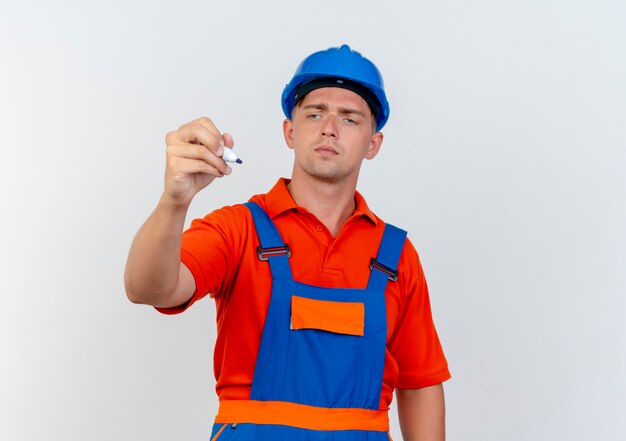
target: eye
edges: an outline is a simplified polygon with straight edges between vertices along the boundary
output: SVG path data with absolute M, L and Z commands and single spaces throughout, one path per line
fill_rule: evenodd
M 351 118 L 347 117 L 343 119 L 345 122 L 351 125 L 357 125 L 358 123 L 357 121 Z
M 319 114 L 313 113 L 315 114 L 309 114 L 307 117 L 307 118 L 312 120 L 316 120 L 321 118 L 321 115 Z

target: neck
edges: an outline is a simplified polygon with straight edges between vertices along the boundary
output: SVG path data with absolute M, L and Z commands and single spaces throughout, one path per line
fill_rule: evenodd
M 288 186 L 291 195 L 296 203 L 305 208 L 322 222 L 331 233 L 333 237 L 337 236 L 341 228 L 346 221 L 353 213 L 355 209 L 355 201 L 354 196 L 356 189 L 356 183 L 349 184 L 345 183 L 340 184 L 310 179 L 301 179 L 294 175 Z

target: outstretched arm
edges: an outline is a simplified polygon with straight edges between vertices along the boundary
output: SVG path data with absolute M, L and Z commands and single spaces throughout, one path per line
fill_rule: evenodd
M 216 178 L 229 174 L 231 170 L 221 157 L 223 145 L 233 147 L 233 138 L 226 134 L 222 135 L 208 118 L 201 118 L 182 126 L 178 129 L 167 134 L 166 167 L 164 191 L 155 209 L 136 235 L 129 252 L 124 279 L 128 298 L 135 303 L 142 303 L 160 307 L 171 307 L 183 304 L 192 296 L 195 290 L 195 282 L 191 273 L 180 261 L 181 236 L 184 226 L 186 214 L 193 197 Z

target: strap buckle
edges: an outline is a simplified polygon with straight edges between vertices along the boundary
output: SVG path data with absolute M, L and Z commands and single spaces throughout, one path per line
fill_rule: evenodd
M 390 268 L 378 262 L 375 258 L 371 258 L 369 268 L 371 271 L 375 269 L 382 272 L 387 275 L 389 280 L 395 282 L 398 278 L 398 271 Z
M 289 247 L 286 243 L 285 245 L 280 247 L 276 247 L 262 248 L 261 246 L 257 247 L 257 253 L 259 260 L 263 261 L 267 261 L 269 257 L 280 255 L 286 255 L 289 259 L 291 256 L 291 252 Z

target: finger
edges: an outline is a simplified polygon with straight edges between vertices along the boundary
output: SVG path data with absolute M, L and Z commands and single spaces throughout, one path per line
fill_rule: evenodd
M 174 145 L 168 145 L 166 154 L 169 158 L 173 159 L 177 158 L 186 159 L 201 160 L 217 169 L 222 173 L 227 174 L 229 167 L 222 158 L 217 156 L 206 147 L 204 145 L 196 144 L 176 144 Z
M 207 117 L 201 117 L 182 125 L 179 129 L 188 125 L 201 125 L 210 132 L 214 134 L 219 137 L 221 133 L 217 128 L 211 119 Z
M 222 177 L 231 173 L 233 171 L 227 166 L 222 170 L 216 167 L 201 160 L 187 160 L 188 163 L 185 164 L 189 173 L 199 173 L 206 174 L 217 177 Z
M 218 128 L 215 125 L 212 120 L 207 117 L 201 117 L 191 122 L 194 124 L 198 124 L 205 128 L 207 131 L 217 138 L 221 146 L 217 148 L 217 152 L 218 156 L 221 156 L 223 152 L 220 147 L 222 147 L 224 145 L 222 135 Z
M 191 159 L 178 157 L 171 160 L 169 166 L 171 175 L 178 175 L 180 174 L 185 175 L 198 174 L 198 173 L 210 175 L 216 177 L 222 177 L 231 173 L 232 169 L 227 166 L 223 169 L 219 168 L 200 159 Z
M 180 143 L 180 142 L 192 144 L 202 144 L 219 157 L 222 153 L 221 144 L 221 134 L 209 131 L 204 125 L 197 123 L 191 123 L 183 126 L 178 130 L 179 137 L 174 143 Z
M 211 119 L 205 116 L 198 118 L 186 124 L 198 124 L 202 125 L 208 130 L 213 132 L 217 134 L 221 133 L 220 132 L 215 125 Z

